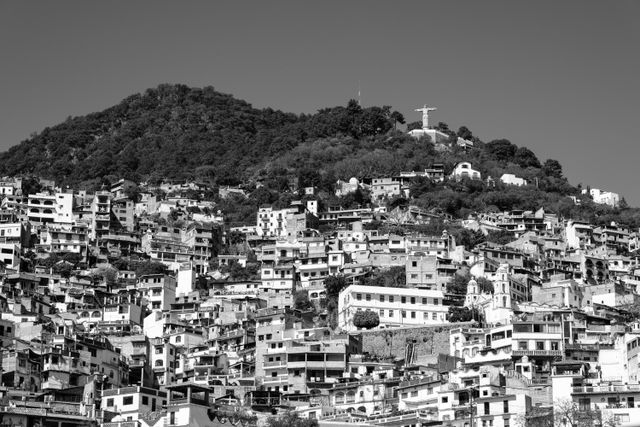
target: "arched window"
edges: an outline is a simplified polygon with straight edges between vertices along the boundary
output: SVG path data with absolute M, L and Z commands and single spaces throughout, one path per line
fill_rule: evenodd
M 162 367 L 163 365 L 163 361 L 161 360 L 156 360 L 155 365 L 157 367 Z

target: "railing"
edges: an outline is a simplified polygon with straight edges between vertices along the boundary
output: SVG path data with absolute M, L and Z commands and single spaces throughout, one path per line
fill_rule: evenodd
M 579 386 L 573 387 L 573 393 L 605 393 L 628 392 L 640 392 L 640 384 L 632 384 L 630 385 L 619 385 L 597 386 Z
M 515 356 L 563 356 L 563 352 L 559 350 L 512 350 L 512 354 Z
M 102 423 L 102 427 L 137 427 L 140 425 L 139 421 L 125 421 L 123 422 L 116 422 Z

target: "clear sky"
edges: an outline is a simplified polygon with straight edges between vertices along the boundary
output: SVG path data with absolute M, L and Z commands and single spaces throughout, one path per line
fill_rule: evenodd
M 344 104 L 361 89 L 363 105 L 392 105 L 413 122 L 421 116 L 412 110 L 426 103 L 439 109 L 431 115 L 432 121 L 445 121 L 454 129 L 464 124 L 485 141 L 502 137 L 532 149 L 540 159 L 558 158 L 571 182 L 619 192 L 633 205 L 640 205 L 640 187 L 635 169 L 640 157 L 637 128 L 640 110 L 640 46 L 640 1 L 475 1 L 357 1 L 111 1 L 4 1 L 0 2 L 0 151 L 21 141 L 32 133 L 71 117 L 107 108 L 129 95 L 163 83 L 182 83 L 194 86 L 209 85 L 261 107 L 269 106 L 291 112 L 313 112 L 320 108 Z

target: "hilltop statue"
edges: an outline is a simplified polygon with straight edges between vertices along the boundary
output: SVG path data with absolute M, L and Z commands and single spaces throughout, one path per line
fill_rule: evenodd
M 428 129 L 429 116 L 429 112 L 437 110 L 437 108 L 433 107 L 429 107 L 425 104 L 423 108 L 416 109 L 415 111 L 422 112 L 422 129 Z

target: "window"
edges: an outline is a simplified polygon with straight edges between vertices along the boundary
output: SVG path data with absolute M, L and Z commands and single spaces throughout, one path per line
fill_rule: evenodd
M 393 310 L 389 310 L 388 315 L 389 317 L 393 317 L 394 316 L 394 312 Z
M 448 398 L 449 397 L 446 396 L 442 397 L 442 403 L 448 403 Z
M 379 297 L 379 301 L 382 302 L 386 301 L 385 300 L 385 299 L 384 295 L 380 295 Z
M 484 402 L 484 413 L 485 415 L 489 415 L 490 413 L 490 403 L 488 402 Z
M 503 402 L 503 412 L 505 413 L 509 413 L 509 402 L 510 401 L 506 400 L 504 401 Z
M 416 299 L 415 297 L 411 297 L 410 302 L 411 300 L 411 304 L 415 304 L 416 303 Z
M 405 304 L 406 302 L 406 298 L 407 297 L 403 296 L 401 298 L 401 303 Z
M 360 293 L 356 294 L 356 300 L 362 300 L 362 294 L 358 294 Z
M 389 297 L 389 302 L 392 303 L 394 302 L 394 297 L 395 296 L 391 295 Z
M 132 405 L 133 403 L 133 396 L 127 396 L 123 397 L 123 405 Z
M 406 311 L 402 310 L 402 318 L 406 318 Z
M 437 314 L 438 313 L 434 312 L 432 314 L 432 320 L 437 320 Z
M 371 301 L 371 294 L 366 294 L 365 296 L 365 300 L 367 301 Z
M 416 313 L 417 312 L 413 311 L 411 313 L 411 318 L 414 319 L 416 318 Z
M 113 407 L 114 405 L 114 399 L 112 398 L 108 398 L 106 404 L 107 407 Z
M 545 343 L 541 341 L 537 341 L 536 344 L 536 350 L 543 350 L 545 349 L 544 344 Z
M 424 305 L 428 304 L 428 302 L 427 298 L 422 298 L 422 304 Z

